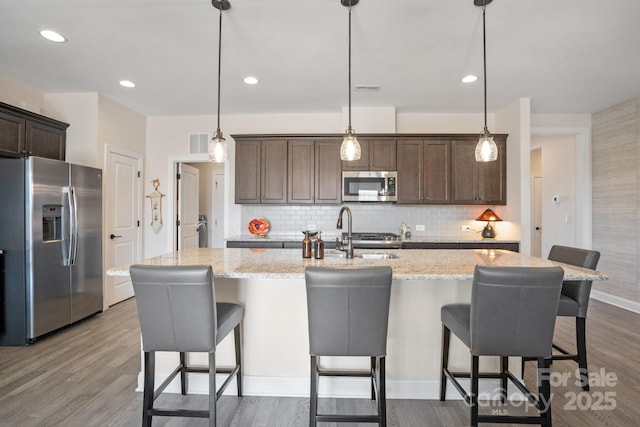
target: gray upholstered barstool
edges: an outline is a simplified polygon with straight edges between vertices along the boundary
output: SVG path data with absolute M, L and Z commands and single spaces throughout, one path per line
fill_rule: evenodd
M 386 426 L 385 360 L 392 272 L 391 267 L 379 267 L 344 269 L 336 269 L 317 267 L 307 267 L 305 271 L 309 328 L 309 336 L 311 363 L 310 426 L 315 426 L 317 422 L 368 422 Z M 320 376 L 371 377 L 372 400 L 377 399 L 378 406 L 376 415 L 318 414 L 318 389 Z M 365 356 L 370 358 L 371 368 L 365 371 L 341 371 L 320 369 L 318 359 L 322 356 Z
M 150 427 L 154 416 L 200 417 L 209 418 L 209 426 L 216 426 L 216 402 L 233 378 L 237 379 L 238 396 L 242 396 L 241 353 L 241 341 L 240 328 L 243 317 L 243 306 L 230 303 L 216 303 L 212 270 L 210 266 L 152 266 L 134 265 L 129 269 L 135 293 L 142 338 L 144 361 L 143 426 Z M 209 410 L 163 409 L 154 407 L 154 401 L 172 380 L 180 372 L 182 395 L 187 393 L 187 376 L 189 372 L 208 373 L 209 385 Z M 180 352 L 180 364 L 165 381 L 155 390 L 155 351 Z M 215 355 L 216 347 L 233 329 L 235 338 L 235 366 L 231 368 L 216 368 Z M 209 354 L 209 367 L 188 367 L 186 352 L 205 352 Z M 229 374 L 218 391 L 216 384 L 216 372 Z
M 452 304 L 441 307 L 441 318 L 443 326 L 442 360 L 440 400 L 445 401 L 447 377 L 471 407 L 471 426 L 477 426 L 479 422 L 504 423 L 539 423 L 547 427 L 551 427 L 550 389 L 548 369 L 552 348 L 553 332 L 564 271 L 559 267 L 499 267 L 475 266 L 470 304 Z M 478 378 L 501 378 L 501 392 L 503 397 L 507 395 L 507 380 L 511 380 L 539 410 L 540 416 L 516 416 L 478 415 Z M 524 356 L 538 359 L 538 379 L 539 393 L 536 398 L 508 369 L 508 356 Z M 450 335 L 452 331 L 471 351 L 471 373 L 452 373 L 448 367 Z M 500 356 L 500 373 L 479 373 L 479 356 Z M 470 393 L 466 392 L 456 379 L 460 377 L 470 378 Z
M 592 283 L 589 279 L 584 281 L 563 281 L 557 316 L 574 317 L 575 321 L 576 353 L 571 353 L 558 345 L 553 344 L 553 348 L 561 353 L 552 355 L 552 360 L 573 360 L 578 363 L 582 387 L 584 391 L 589 391 L 586 342 L 586 319 Z M 600 256 L 600 252 L 596 251 L 566 246 L 553 245 L 547 259 L 571 265 L 596 270 Z M 523 371 L 525 359 L 523 359 Z

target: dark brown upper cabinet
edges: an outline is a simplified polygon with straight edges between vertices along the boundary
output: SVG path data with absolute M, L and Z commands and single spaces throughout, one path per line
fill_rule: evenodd
M 287 204 L 341 204 L 342 170 L 398 170 L 398 204 L 435 205 L 506 205 L 506 134 L 493 135 L 499 150 L 496 162 L 480 163 L 475 161 L 476 134 L 417 134 L 361 135 L 362 156 L 359 162 L 342 162 L 338 154 L 343 136 L 334 134 L 308 135 L 232 135 L 236 142 L 235 203 L 257 204 L 262 203 Z
M 506 205 L 506 135 L 493 135 L 498 149 L 498 160 L 491 162 L 475 162 L 475 147 L 478 139 L 456 139 L 451 142 L 452 154 L 452 171 L 451 175 L 452 203 L 471 205 L 477 204 Z
M 248 140 L 236 139 L 235 180 L 235 203 L 274 204 L 287 203 L 287 140 Z
M 66 130 L 69 125 L 65 123 L 0 102 L 0 157 L 22 157 L 35 156 L 61 160 L 65 161 L 66 149 Z
M 341 202 L 341 162 L 339 156 L 341 140 L 334 139 L 300 139 L 288 141 L 288 203 L 295 204 L 333 204 Z
M 450 168 L 451 146 L 449 140 L 405 140 L 399 139 L 397 143 L 398 189 L 398 204 L 451 204 L 450 189 Z
M 364 138 L 358 138 L 361 148 L 361 158 L 356 161 L 342 161 L 342 170 L 350 170 L 389 171 L 395 171 L 397 167 L 396 160 L 396 138 Z

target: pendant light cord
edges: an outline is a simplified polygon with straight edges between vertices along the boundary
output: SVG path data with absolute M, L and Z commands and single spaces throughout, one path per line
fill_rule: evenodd
M 484 134 L 486 135 L 488 134 L 487 121 L 487 82 L 486 49 L 486 38 L 485 21 L 486 1 L 482 5 L 483 15 L 483 69 L 484 76 L 483 74 L 484 80 Z
M 220 74 L 221 76 L 221 44 L 222 22 L 222 5 L 219 10 L 220 11 L 219 16 L 219 33 L 218 56 L 218 78 L 217 85 L 218 83 L 217 102 L 217 134 L 220 135 L 220 97 L 221 79 Z
M 348 115 L 349 120 L 348 127 L 349 131 L 351 131 L 351 2 L 349 2 L 349 9 L 348 7 L 349 15 L 349 32 L 348 39 L 349 43 L 348 52 L 348 94 L 349 108 Z

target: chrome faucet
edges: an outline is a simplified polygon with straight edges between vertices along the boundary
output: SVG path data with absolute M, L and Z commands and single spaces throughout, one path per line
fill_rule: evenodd
M 348 218 L 348 232 L 346 238 L 341 242 L 337 239 L 336 245 L 336 249 L 345 252 L 347 259 L 354 258 L 354 252 L 352 232 L 352 215 L 351 211 L 348 206 L 343 206 L 339 212 L 339 216 L 336 227 L 338 229 L 343 229 L 342 222 L 343 212 L 346 211 Z

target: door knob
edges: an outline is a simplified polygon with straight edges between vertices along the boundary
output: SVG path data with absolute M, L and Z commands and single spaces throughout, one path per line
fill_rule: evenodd
M 114 240 L 112 239 L 123 237 L 120 235 L 111 234 L 110 237 L 110 239 Z
M 535 227 L 535 230 L 540 231 L 541 229 L 541 227 Z

